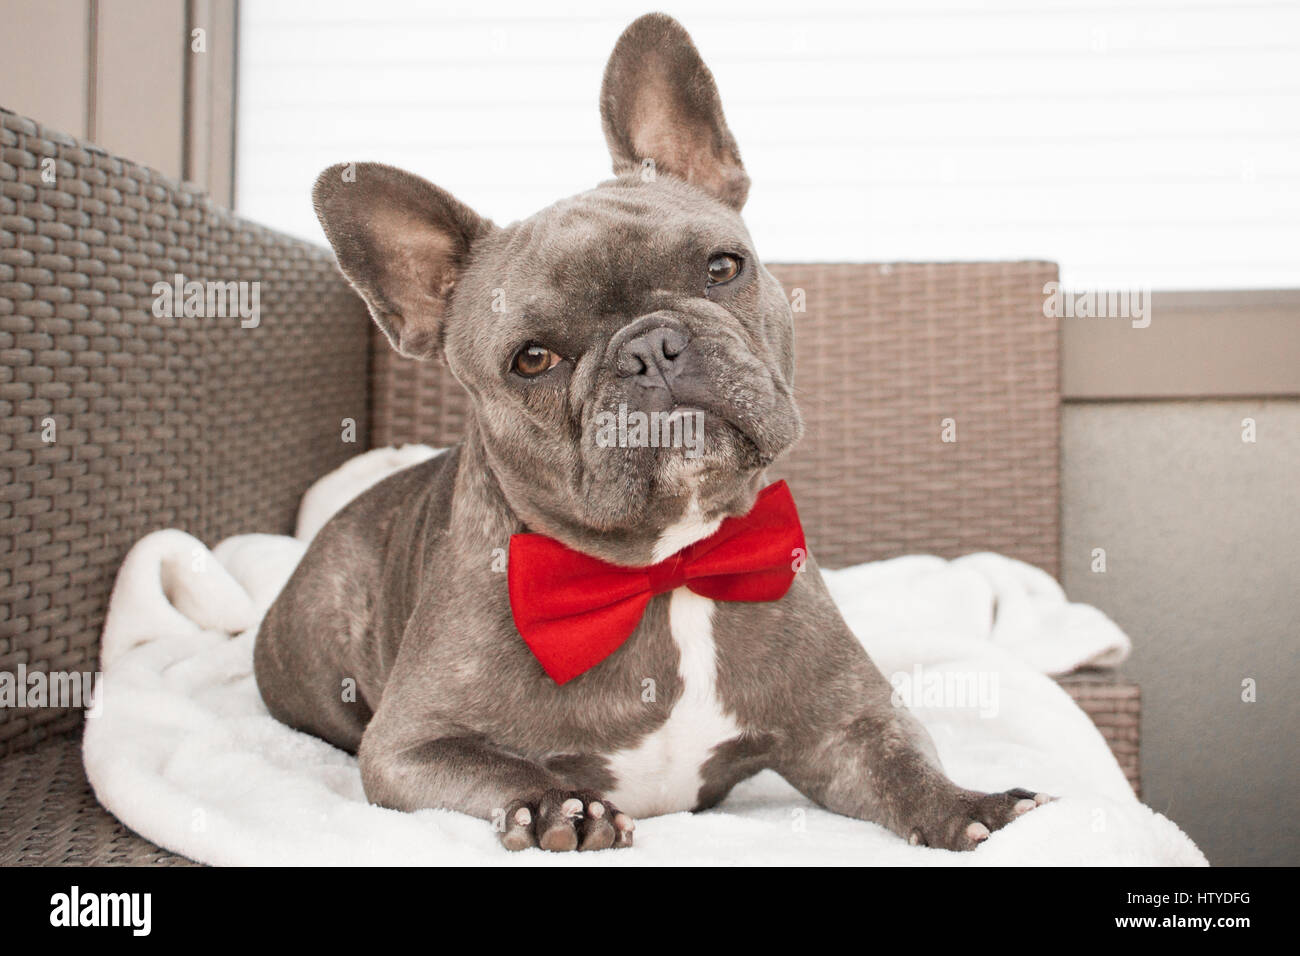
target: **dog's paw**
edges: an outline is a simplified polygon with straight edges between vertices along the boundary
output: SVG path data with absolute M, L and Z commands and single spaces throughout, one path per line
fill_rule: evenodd
M 503 847 L 513 851 L 536 847 L 552 851 L 597 850 L 632 846 L 635 825 L 632 819 L 592 791 L 549 790 L 536 799 L 517 799 L 506 808 L 504 819 L 505 827 L 500 836 Z
M 1005 792 L 989 794 L 967 791 L 958 798 L 955 808 L 943 815 L 938 815 L 926 824 L 912 828 L 908 838 L 911 844 L 960 851 L 974 850 L 995 832 L 1018 817 L 1053 799 L 1050 795 L 1017 788 Z

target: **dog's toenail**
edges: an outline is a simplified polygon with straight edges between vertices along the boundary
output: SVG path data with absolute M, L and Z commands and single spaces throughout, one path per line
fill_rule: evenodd
M 913 831 L 909 837 L 909 844 L 915 846 L 920 844 L 921 838 L 919 831 Z
M 530 824 L 532 819 L 529 809 L 525 807 L 520 807 L 514 815 L 515 823 L 521 826 L 526 826 Z
M 571 818 L 581 815 L 583 808 L 583 804 L 581 800 L 577 798 L 569 798 L 562 803 L 561 810 L 564 816 Z
M 1034 795 L 1034 800 L 1037 805 L 1042 805 L 1053 800 L 1051 795 L 1044 793 L 1038 793 Z
M 1039 804 L 1033 799 L 1021 799 L 1013 806 L 1013 812 L 1017 815 L 1023 814 L 1035 808 Z
M 605 807 L 599 802 L 593 802 L 588 805 L 588 812 L 591 817 L 598 819 L 604 816 L 605 812 Z
M 975 843 L 980 843 L 989 838 L 990 832 L 988 828 L 982 823 L 978 821 L 972 821 L 965 830 L 968 839 Z
M 633 820 L 624 813 L 617 813 L 614 818 L 614 823 L 617 828 L 630 832 L 635 830 L 635 824 Z

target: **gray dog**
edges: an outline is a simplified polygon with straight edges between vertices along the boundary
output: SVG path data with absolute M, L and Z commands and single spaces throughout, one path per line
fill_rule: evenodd
M 757 508 L 766 468 L 796 443 L 802 427 L 792 395 L 793 316 L 782 287 L 762 266 L 739 214 L 750 186 L 710 73 L 679 23 L 658 13 L 640 18 L 620 38 L 605 71 L 600 110 L 616 178 L 502 229 L 421 178 L 376 163 L 332 167 L 315 183 L 314 204 L 343 271 L 397 351 L 419 359 L 442 358 L 471 397 L 472 413 L 461 445 L 386 479 L 349 504 L 320 531 L 260 628 L 255 655 L 257 684 L 273 716 L 358 755 L 366 794 L 376 804 L 396 809 L 449 808 L 492 820 L 509 849 L 587 850 L 631 846 L 635 817 L 711 807 L 741 780 L 769 767 L 826 809 L 878 823 L 916 844 L 967 851 L 1048 797 L 1017 789 L 991 795 L 958 787 L 943 774 L 932 743 L 842 621 L 812 560 L 794 560 L 780 596 L 715 601 L 670 569 Z M 592 592 L 622 569 L 664 568 L 625 638 L 573 673 L 556 676 L 523 633 L 514 588 L 545 592 L 549 559 L 519 571 L 515 554 L 520 535 L 594 567 Z M 703 422 L 700 448 L 600 439 L 613 414 L 628 411 Z M 601 640 L 599 605 L 575 632 Z

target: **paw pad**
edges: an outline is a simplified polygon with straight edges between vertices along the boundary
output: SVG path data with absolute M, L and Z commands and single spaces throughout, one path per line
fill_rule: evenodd
M 627 847 L 632 845 L 635 826 L 631 818 L 592 792 L 550 790 L 538 797 L 522 798 L 511 803 L 506 812 L 507 827 L 501 838 L 502 846 L 513 851 L 536 847 L 553 852 L 565 852 Z

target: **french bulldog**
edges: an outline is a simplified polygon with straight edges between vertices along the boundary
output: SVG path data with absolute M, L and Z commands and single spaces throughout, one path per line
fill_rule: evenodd
M 595 665 L 562 680 L 550 675 L 521 635 L 502 558 L 516 536 L 541 536 L 606 568 L 662 567 L 756 507 L 766 468 L 797 444 L 802 424 L 792 396 L 794 315 L 780 283 L 764 269 L 740 215 L 750 184 L 711 75 L 683 27 L 663 14 L 636 19 L 617 42 L 604 74 L 599 110 L 616 177 L 509 226 L 497 227 L 433 184 L 386 165 L 359 163 L 328 168 L 314 187 L 314 206 L 342 270 L 398 353 L 446 364 L 472 400 L 462 443 L 384 480 L 352 501 L 321 529 L 261 625 L 255 647 L 256 680 L 271 715 L 357 755 L 368 800 L 394 809 L 448 808 L 491 820 L 507 849 L 592 850 L 632 846 L 636 817 L 713 807 L 739 782 L 769 767 L 823 808 L 882 825 L 913 844 L 967 851 L 1049 797 L 1020 789 L 983 794 L 948 780 L 927 734 L 892 691 L 839 614 L 810 554 L 778 599 L 715 600 L 680 582 L 648 599 L 628 638 Z M 597 440 L 618 409 L 701 417 L 704 440 L 694 449 Z

